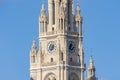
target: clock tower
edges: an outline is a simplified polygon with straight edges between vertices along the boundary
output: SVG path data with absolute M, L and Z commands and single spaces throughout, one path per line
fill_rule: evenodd
M 37 49 L 35 41 L 33 41 L 32 47 L 30 53 L 30 74 L 31 80 L 84 80 L 85 63 L 84 62 L 84 51 L 82 43 L 82 38 L 83 40 L 82 33 L 82 17 L 80 14 L 80 7 L 78 4 L 75 11 L 75 14 L 73 14 L 73 4 L 74 0 L 48 0 L 48 16 L 46 15 L 46 11 L 45 6 L 46 5 L 42 4 L 41 13 L 39 17 L 39 48 Z

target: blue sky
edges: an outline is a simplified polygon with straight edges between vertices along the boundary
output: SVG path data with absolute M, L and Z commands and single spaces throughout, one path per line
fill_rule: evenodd
M 29 54 L 32 42 L 33 39 L 38 40 L 38 18 L 40 14 L 40 10 L 42 1 L 40 0 L 0 0 L 0 80 L 29 80 Z M 96 76 L 102 80 L 120 80 L 119 73 L 120 69 L 120 61 L 119 63 L 120 57 L 120 4 L 119 6 L 120 2 L 119 0 L 80 0 L 81 12 L 84 21 L 83 24 L 84 40 L 85 60 L 86 63 L 88 67 L 88 64 L 90 55 L 93 55 L 94 60 L 96 68 Z M 45 0 L 46 8 L 47 6 L 47 0 Z

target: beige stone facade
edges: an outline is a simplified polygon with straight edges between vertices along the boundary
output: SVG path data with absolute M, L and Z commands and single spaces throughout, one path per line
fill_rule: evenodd
M 80 14 L 80 9 L 79 4 L 76 8 L 76 12 L 74 16 L 73 11 L 73 1 L 75 0 L 48 0 L 48 16 L 46 16 L 46 10 L 44 4 L 42 4 L 41 14 L 39 18 L 39 49 L 37 50 L 35 41 L 33 41 L 32 48 L 30 52 L 30 74 L 31 80 L 84 80 L 84 72 L 86 67 L 84 61 L 84 51 L 82 43 L 82 17 Z M 93 80 L 95 80 L 94 78 Z

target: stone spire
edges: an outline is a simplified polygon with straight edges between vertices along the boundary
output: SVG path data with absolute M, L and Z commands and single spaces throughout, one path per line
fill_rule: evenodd
M 41 14 L 40 18 L 40 22 L 42 22 L 47 21 L 46 10 L 44 4 L 45 3 L 42 3 Z
M 93 72 L 90 72 L 90 75 L 88 76 L 95 76 L 95 72 L 94 74 L 95 70 L 94 62 L 92 56 L 90 58 L 88 70 Z
M 94 62 L 92 57 L 91 55 L 90 60 L 88 70 L 88 76 L 87 80 L 97 80 L 97 78 L 95 76 L 95 69 Z
M 46 16 L 46 10 L 44 4 L 45 3 L 42 3 L 41 14 L 41 16 Z
M 48 31 L 47 30 L 47 21 L 46 10 L 44 4 L 45 3 L 42 3 L 41 14 L 39 18 L 39 33 L 44 32 Z M 39 34 L 39 36 L 40 36 L 40 35 Z

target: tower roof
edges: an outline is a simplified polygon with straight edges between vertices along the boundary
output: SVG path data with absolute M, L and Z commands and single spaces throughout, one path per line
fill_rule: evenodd
M 92 56 L 90 58 L 89 65 L 88 69 L 95 69 L 94 62 Z
M 44 3 L 42 3 L 41 13 L 41 17 L 40 15 L 39 20 L 40 22 L 47 21 L 46 11 Z
M 45 9 L 44 3 L 42 3 L 42 9 L 40 10 L 44 11 Z
M 46 16 L 46 11 L 44 3 L 42 3 L 41 14 L 41 16 Z

